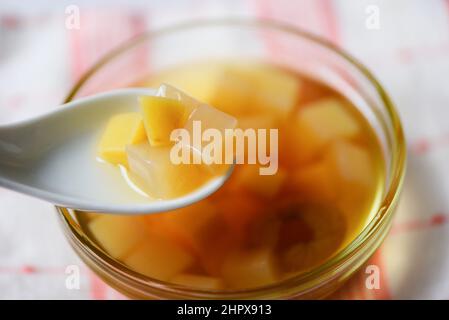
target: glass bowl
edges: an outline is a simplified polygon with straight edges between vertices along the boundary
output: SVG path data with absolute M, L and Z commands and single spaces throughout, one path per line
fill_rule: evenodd
M 376 132 L 382 148 L 386 171 L 383 192 L 373 207 L 369 220 L 359 235 L 341 251 L 325 263 L 307 272 L 268 286 L 245 290 L 209 291 L 185 287 L 153 279 L 134 272 L 107 254 L 83 232 L 72 210 L 57 207 L 64 232 L 73 248 L 85 263 L 109 285 L 131 298 L 182 299 L 252 299 L 281 298 L 312 299 L 325 297 L 337 289 L 364 264 L 379 246 L 388 232 L 398 199 L 405 171 L 406 154 L 403 133 L 400 121 L 392 103 L 381 85 L 369 71 L 352 57 L 326 41 L 296 28 L 271 21 L 240 19 L 218 19 L 183 23 L 155 31 L 151 31 L 131 40 L 112 51 L 96 63 L 75 85 L 64 102 L 98 92 L 133 85 L 148 76 L 170 67 L 194 61 L 226 58 L 262 60 L 294 70 L 323 82 L 334 88 L 353 102 L 366 117 Z

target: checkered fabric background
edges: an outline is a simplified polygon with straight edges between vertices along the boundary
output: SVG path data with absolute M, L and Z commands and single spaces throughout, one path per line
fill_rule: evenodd
M 302 27 L 326 38 L 350 52 L 367 65 L 381 81 L 391 95 L 401 114 L 408 142 L 409 164 L 403 195 L 392 229 L 385 242 L 369 262 L 379 267 L 381 276 L 380 289 L 367 289 L 365 285 L 367 275 L 363 269 L 332 297 L 339 299 L 449 299 L 449 129 L 449 0 L 316 0 L 302 1 L 280 0 L 248 0 L 208 1 L 192 0 L 152 1 L 150 5 L 145 1 L 65 1 L 24 1 L 2 0 L 0 4 L 0 123 L 6 123 L 34 116 L 58 105 L 70 87 L 97 58 L 124 40 L 145 30 L 191 18 L 231 15 L 272 18 Z M 125 298 L 110 288 L 88 270 L 70 248 L 63 236 L 54 209 L 50 204 L 5 190 L 0 188 L 0 298 L 9 299 L 19 298 L 32 299 L 120 299 Z M 66 10 L 69 5 L 78 5 L 81 15 L 80 30 L 65 28 Z M 66 289 L 67 267 L 76 264 L 81 269 L 81 285 L 79 290 Z

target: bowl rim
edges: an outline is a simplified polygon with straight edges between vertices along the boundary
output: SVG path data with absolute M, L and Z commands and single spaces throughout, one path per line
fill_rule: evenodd
M 85 72 L 72 88 L 64 100 L 64 103 L 70 102 L 89 79 L 100 69 L 110 61 L 145 41 L 178 31 L 189 29 L 208 27 L 233 27 L 237 26 L 273 29 L 305 39 L 328 49 L 354 66 L 373 86 L 379 96 L 391 122 L 394 145 L 392 152 L 391 180 L 381 201 L 378 209 L 374 207 L 371 220 L 357 236 L 339 252 L 325 263 L 309 271 L 269 285 L 248 289 L 220 291 L 203 290 L 181 286 L 151 278 L 132 271 L 124 265 L 111 257 L 85 235 L 80 228 L 73 225 L 70 215 L 66 209 L 56 206 L 61 218 L 66 226 L 70 229 L 73 236 L 87 248 L 88 253 L 101 261 L 111 265 L 115 271 L 126 268 L 128 274 L 120 273 L 131 281 L 136 281 L 139 285 L 149 289 L 157 289 L 169 293 L 179 293 L 186 296 L 221 298 L 228 298 L 257 295 L 268 295 L 279 291 L 280 286 L 284 289 L 297 288 L 303 284 L 305 290 L 310 289 L 305 285 L 326 275 L 331 276 L 333 270 L 361 252 L 365 244 L 370 241 L 387 222 L 393 213 L 404 179 L 406 164 L 406 145 L 402 126 L 396 109 L 390 98 L 374 75 L 361 63 L 357 59 L 329 41 L 297 27 L 271 19 L 247 18 L 240 18 L 230 17 L 187 21 L 145 32 L 123 43 L 107 53 Z

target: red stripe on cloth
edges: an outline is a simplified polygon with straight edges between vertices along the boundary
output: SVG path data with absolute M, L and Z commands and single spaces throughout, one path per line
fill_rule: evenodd
M 116 10 L 88 11 L 81 11 L 80 24 L 80 29 L 69 30 L 69 38 L 71 54 L 71 72 L 73 81 L 76 81 L 103 56 L 126 41 L 144 32 L 146 28 L 146 17 L 140 13 L 130 12 L 123 12 Z M 93 91 L 101 91 L 101 82 L 106 83 L 110 86 L 112 81 L 117 81 L 116 87 L 122 86 L 127 79 L 122 79 L 125 69 L 129 73 L 145 71 L 146 65 L 142 65 L 146 60 L 145 53 L 142 46 L 142 50 L 135 50 L 133 54 L 117 60 L 108 68 L 97 74 L 94 80 L 99 83 L 91 84 Z
M 392 226 L 391 235 L 395 235 L 399 233 L 409 232 L 419 230 L 437 227 L 447 224 L 449 221 L 449 215 L 441 213 L 436 213 L 426 220 L 414 220 L 403 223 L 397 224 Z
M 69 36 L 71 55 L 71 72 L 73 81 L 77 81 L 88 69 L 102 57 L 113 49 L 130 39 L 144 32 L 146 28 L 146 17 L 140 13 L 130 12 L 121 12 L 117 10 L 106 10 L 100 11 L 82 11 L 80 19 L 80 30 L 69 30 Z M 148 47 L 141 46 L 130 55 L 126 55 L 122 58 L 117 59 L 111 66 L 103 70 L 93 78 L 90 79 L 87 88 L 83 88 L 80 95 L 85 95 L 116 87 L 122 87 L 129 84 L 128 79 L 123 75 L 125 74 L 137 77 L 140 73 L 148 71 Z M 94 299 L 106 299 L 109 288 L 103 281 L 89 270 L 90 296 Z
M 90 270 L 88 271 L 90 282 L 90 295 L 92 299 L 97 300 L 104 300 L 107 298 L 107 294 L 108 286 L 96 275 L 91 271 Z
M 340 43 L 340 30 L 334 6 L 334 2 L 331 0 L 318 0 L 317 3 L 321 9 L 323 16 L 323 20 L 325 23 L 327 29 L 328 39 L 335 43 Z
M 302 1 L 280 0 L 252 0 L 257 16 L 267 19 L 271 19 L 293 25 L 323 37 L 333 42 L 339 42 L 339 30 L 337 18 L 334 9 L 333 5 L 330 0 Z
M 62 274 L 65 272 L 65 268 L 61 267 L 47 267 L 24 264 L 26 265 L 16 266 L 0 266 L 0 273 L 9 274 L 21 274 L 25 275 L 36 274 Z
M 410 147 L 411 151 L 412 152 L 417 155 L 423 155 L 438 148 L 449 146 L 449 133 L 445 133 L 437 137 L 429 138 L 421 138 L 412 143 Z
M 443 3 L 446 9 L 446 11 L 448 18 L 448 26 L 449 24 L 449 0 L 443 0 Z

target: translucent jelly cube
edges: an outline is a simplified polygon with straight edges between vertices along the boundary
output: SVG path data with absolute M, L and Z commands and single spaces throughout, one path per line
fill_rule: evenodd
M 126 149 L 131 177 L 138 187 L 139 187 L 151 197 L 161 199 L 168 199 L 183 195 L 193 191 L 202 185 L 210 179 L 210 174 L 206 167 L 202 165 L 184 164 L 175 165 L 170 156 L 171 146 L 153 147 L 146 143 L 142 144 L 129 146 Z
M 142 242 L 146 235 L 146 231 L 139 219 L 132 217 L 113 215 L 106 214 L 104 215 L 100 215 L 88 223 L 88 230 L 107 252 L 112 256 L 119 259 L 122 258 L 141 242 Z
M 297 103 L 300 91 L 300 84 L 298 78 L 286 71 L 281 70 L 277 68 L 268 66 L 260 66 L 259 68 L 255 68 L 251 76 L 257 84 L 256 100 L 256 104 L 262 108 L 272 111 L 281 115 L 286 116 L 293 111 Z
M 246 74 L 232 68 L 226 67 L 219 73 L 216 76 L 212 81 L 213 85 L 210 88 L 209 98 L 211 105 L 227 113 L 234 115 L 241 115 L 252 111 L 253 96 L 252 96 L 255 91 L 255 84 L 250 81 L 246 76 Z
M 173 70 L 169 70 L 159 74 L 146 85 L 149 87 L 153 87 L 158 86 L 162 83 L 168 83 L 177 88 L 185 92 L 199 101 L 210 104 L 212 102 L 211 99 L 214 94 L 216 86 L 216 80 L 223 72 L 223 66 L 216 63 L 203 63 L 203 61 L 199 67 L 197 64 L 191 64 L 180 67 Z M 200 72 L 197 70 L 201 67 Z
M 155 279 L 162 280 L 167 280 L 186 269 L 193 264 L 194 260 L 192 255 L 169 239 L 159 235 L 149 233 L 144 241 L 129 254 L 123 261 L 128 266 L 135 271 Z
M 262 249 L 258 250 L 237 252 L 230 255 L 225 262 L 222 269 L 222 274 L 225 281 L 229 286 L 236 288 L 252 288 L 273 283 L 277 280 L 277 272 L 272 251 L 268 249 Z
M 361 129 L 356 117 L 350 114 L 345 106 L 345 102 L 339 99 L 333 98 L 321 99 L 302 107 L 298 112 L 292 123 L 280 129 L 280 154 L 283 154 L 288 166 L 293 166 L 309 162 L 315 158 L 323 151 L 327 144 L 335 140 L 343 138 L 352 138 L 358 135 Z
M 181 102 L 184 106 L 186 110 L 185 115 L 184 113 L 183 123 L 185 122 L 192 111 L 202 105 L 206 103 L 201 101 L 203 100 L 198 100 L 187 94 L 181 90 L 174 86 L 164 83 L 159 86 L 157 92 L 157 96 L 175 100 Z
M 193 148 L 192 151 L 197 150 L 202 150 L 202 160 L 198 159 L 199 155 L 194 155 L 193 160 L 197 159 L 198 162 L 205 162 L 208 164 L 216 164 L 210 168 L 215 171 L 220 171 L 224 168 L 219 164 L 232 163 L 233 157 L 233 146 L 225 143 L 226 129 L 234 129 L 237 124 L 237 119 L 225 113 L 206 105 L 201 105 L 191 113 L 184 127 L 188 131 L 191 138 L 190 143 Z M 214 132 L 209 141 L 201 141 L 201 134 L 205 135 L 208 129 L 212 129 Z M 226 162 L 226 155 L 230 155 L 230 160 Z
M 124 113 L 122 114 L 117 114 L 110 119 L 102 136 L 100 141 L 98 153 L 101 158 L 110 163 L 115 164 L 127 165 L 127 161 L 125 149 L 126 145 L 140 143 L 146 140 L 146 136 L 142 119 L 142 116 L 138 113 Z
M 212 96 L 211 103 L 214 106 L 226 112 L 233 114 L 245 114 L 253 112 L 256 105 L 259 109 L 265 109 L 273 112 L 278 115 L 287 116 L 294 108 L 298 99 L 300 84 L 297 78 L 291 75 L 288 72 L 275 68 L 255 64 L 249 65 L 231 65 L 225 68 L 220 76 L 215 79 L 215 91 Z
M 224 288 L 224 284 L 222 280 L 218 278 L 214 277 L 195 275 L 184 273 L 186 274 L 180 274 L 171 279 L 170 282 L 185 286 L 192 288 L 197 288 L 211 290 L 219 290 Z
M 335 98 L 325 98 L 309 104 L 301 109 L 298 114 L 298 121 L 305 131 L 306 130 L 315 135 L 315 139 L 320 139 L 323 144 L 332 139 L 341 138 L 350 138 L 356 136 L 360 131 L 360 126 L 356 118 L 352 115 L 349 112 L 345 106 L 345 102 Z
M 225 129 L 234 129 L 237 125 L 237 119 L 219 110 L 206 105 L 201 105 L 192 112 L 189 117 L 184 127 L 186 129 L 191 133 L 191 136 L 193 136 L 194 125 L 194 121 L 199 121 L 201 124 L 201 130 L 212 129 L 217 129 L 222 133 L 223 137 Z
M 375 180 L 373 161 L 370 156 L 369 152 L 365 148 L 346 141 L 336 141 L 329 149 L 327 153 L 328 160 L 330 163 L 335 173 L 341 182 L 356 184 L 359 186 L 367 187 L 372 186 Z
M 376 180 L 377 174 L 375 164 L 375 160 L 370 155 L 369 151 L 363 147 L 346 141 L 336 141 L 329 149 L 325 155 L 332 171 L 332 176 L 338 191 L 338 202 L 339 206 L 347 216 L 353 216 L 364 210 L 370 210 L 366 207 L 370 195 L 375 195 Z M 353 217 L 351 221 L 358 223 Z

